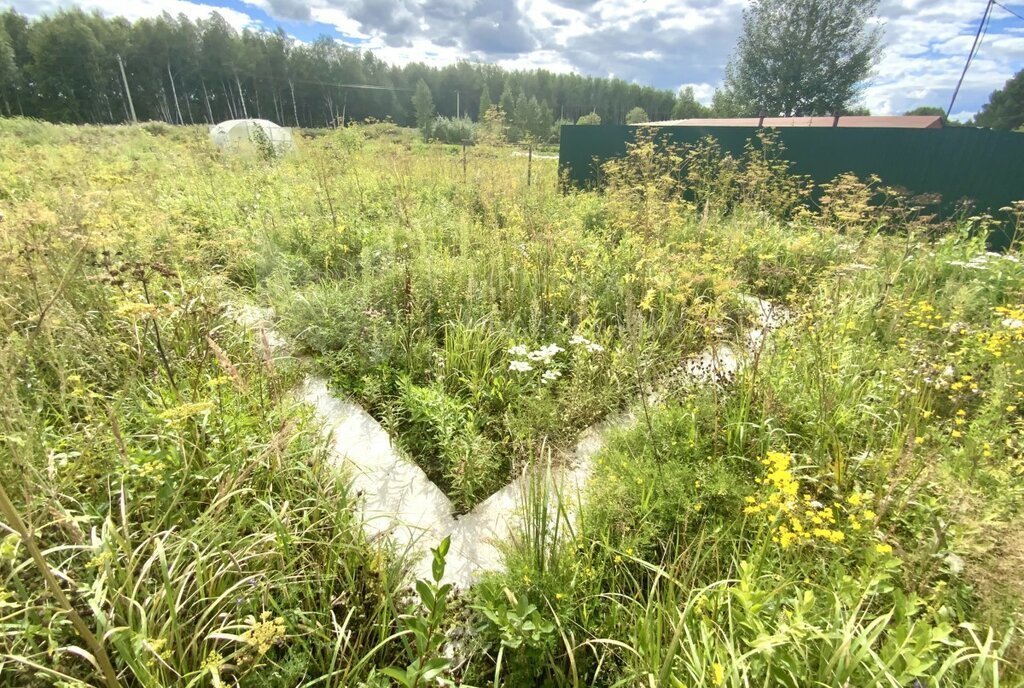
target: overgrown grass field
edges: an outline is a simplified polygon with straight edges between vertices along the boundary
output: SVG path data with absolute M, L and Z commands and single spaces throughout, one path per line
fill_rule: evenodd
M 556 161 L 536 158 L 527 184 L 527 159 L 506 148 L 460 148 L 424 143 L 388 124 L 355 126 L 302 140 L 295 154 L 222 155 L 201 130 L 181 127 L 61 127 L 24 120 L 0 120 L 0 447 L 0 686 L 429 686 L 1000 686 L 1021 684 L 1024 539 L 1020 514 L 1024 465 L 1024 272 L 1015 243 L 1006 254 L 987 254 L 984 238 L 996 220 L 965 216 L 941 223 L 877 180 L 837 179 L 809 206 L 809 183 L 789 174 L 784 152 L 769 136 L 752 142 L 742 159 L 724 157 L 713 143 L 661 152 L 643 135 L 625 158 L 606 165 L 604 190 L 559 193 Z M 579 516 L 552 534 L 542 514 L 506 545 L 507 570 L 464 592 L 427 580 L 410 587 L 406 563 L 382 541 L 364 538 L 346 476 L 334 466 L 312 416 L 291 393 L 307 371 L 319 371 L 381 422 L 398 445 L 466 512 L 532 463 L 564 461 L 582 430 L 626 408 L 639 409 L 640 420 L 598 453 Z M 736 346 L 754 321 L 751 295 L 790 313 L 730 379 L 695 384 L 680 372 L 683 361 L 708 348 Z M 270 308 L 297 356 L 284 356 L 234 315 L 245 303 Z

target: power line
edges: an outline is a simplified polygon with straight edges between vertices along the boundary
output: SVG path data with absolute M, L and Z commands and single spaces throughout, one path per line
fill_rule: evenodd
M 1024 21 L 1024 16 L 1011 9 L 1007 7 L 1001 3 L 995 0 L 993 0 L 993 3 L 1012 15 Z
M 976 33 L 972 47 L 947 109 L 946 116 L 949 117 L 967 72 L 973 60 L 976 55 L 990 19 L 992 8 L 996 0 L 988 0 Z

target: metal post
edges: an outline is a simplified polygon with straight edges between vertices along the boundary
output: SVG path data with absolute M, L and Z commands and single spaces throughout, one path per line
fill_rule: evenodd
M 117 56 L 117 60 L 119 64 L 120 70 L 124 85 L 133 123 L 137 123 L 137 118 L 124 68 L 122 59 L 119 53 Z

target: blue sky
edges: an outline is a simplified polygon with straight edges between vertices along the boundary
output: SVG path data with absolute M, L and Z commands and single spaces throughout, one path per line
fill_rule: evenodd
M 218 10 L 234 27 L 282 28 L 297 40 L 309 41 L 325 34 L 351 45 L 371 49 L 381 58 L 396 63 L 419 61 L 440 65 L 462 59 L 497 63 L 510 68 L 537 67 L 624 79 L 670 89 L 692 86 L 700 100 L 708 101 L 720 81 L 740 28 L 745 0 L 311 0 L 0 0 L 0 7 L 12 6 L 31 17 L 71 5 L 133 19 L 166 11 L 196 18 Z M 987 0 L 880 0 L 879 11 L 886 49 L 865 89 L 862 101 L 876 114 L 900 113 L 918 105 L 946 106 L 961 71 Z M 1024 67 L 1024 21 L 996 6 L 983 45 L 968 74 L 953 114 L 965 118 L 978 110 L 991 92 Z M 1024 2 L 1000 2 L 1024 16 Z

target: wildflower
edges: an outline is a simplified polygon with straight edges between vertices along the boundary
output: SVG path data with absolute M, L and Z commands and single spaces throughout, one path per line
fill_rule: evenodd
M 219 653 L 211 650 L 202 664 L 202 670 L 213 671 L 218 670 L 221 664 L 223 664 L 224 660 L 223 656 Z
M 879 543 L 875 545 L 875 551 L 879 554 L 885 555 L 893 553 L 893 547 L 885 543 Z
M 528 372 L 534 370 L 531 364 L 525 361 L 512 361 L 509 365 L 509 370 L 516 372 Z
M 552 343 L 537 350 L 526 353 L 527 358 L 533 361 L 542 361 L 546 363 L 550 361 L 556 354 L 565 350 L 556 344 Z
M 951 432 L 951 436 L 955 439 L 960 438 L 962 437 L 962 433 L 958 430 L 954 430 Z
M 513 356 L 524 357 L 527 355 L 528 351 L 527 347 L 524 345 L 517 345 L 508 349 L 508 353 Z
M 9 534 L 0 541 L 0 561 L 10 561 L 14 559 L 16 554 L 18 544 L 20 540 L 19 536 L 14 533 Z
M 213 408 L 213 402 L 197 402 L 183 404 L 166 410 L 160 413 L 159 417 L 164 420 L 170 422 L 180 421 L 196 415 L 200 415 L 209 411 Z
M 582 336 L 577 334 L 572 336 L 569 340 L 569 344 L 574 346 L 583 345 L 588 345 L 592 342 L 590 340 Z
M 561 377 L 561 372 L 553 369 L 545 371 L 542 375 L 542 384 L 546 384 L 549 382 L 553 382 Z
M 914 439 L 914 443 L 917 445 L 920 445 L 924 443 L 924 438 L 920 436 L 916 436 Z
M 263 611 L 258 622 L 254 617 L 247 617 L 251 627 L 242 635 L 243 640 L 256 649 L 261 656 L 269 651 L 272 646 L 280 642 L 285 636 L 285 627 L 284 618 L 278 617 L 271 621 L 271 612 Z
M 712 666 L 714 677 L 714 681 L 715 685 L 720 685 L 724 682 L 725 676 L 725 672 L 723 667 L 719 662 L 715 662 Z

